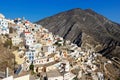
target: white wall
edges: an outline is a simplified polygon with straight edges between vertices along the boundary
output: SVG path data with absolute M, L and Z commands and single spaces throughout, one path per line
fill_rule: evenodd
M 13 77 L 14 76 L 12 76 L 8 77 L 1 80 L 14 80 Z
M 47 52 L 54 53 L 56 50 L 56 46 L 43 46 L 43 52 Z
M 63 76 L 59 76 L 57 77 L 49 77 L 48 80 L 63 80 Z
M 13 79 L 15 80 L 30 80 L 30 75 L 26 75 L 21 77 L 15 78 Z

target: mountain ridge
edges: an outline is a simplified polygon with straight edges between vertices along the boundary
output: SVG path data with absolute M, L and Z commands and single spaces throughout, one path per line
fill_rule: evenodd
M 99 52 L 105 55 L 111 54 L 110 55 L 118 56 L 120 59 L 120 54 L 118 52 L 114 53 L 111 52 L 114 51 L 118 46 L 120 49 L 120 24 L 114 22 L 99 14 L 90 9 L 87 9 L 83 10 L 78 8 L 74 9 L 59 13 L 55 15 L 44 19 L 37 22 L 36 23 L 41 25 L 48 29 L 48 30 L 52 32 L 56 35 L 58 35 L 62 37 L 67 40 L 69 40 L 74 43 L 83 48 L 84 49 L 91 49 L 95 51 L 95 52 Z M 113 55 L 116 54 L 117 53 L 117 55 Z

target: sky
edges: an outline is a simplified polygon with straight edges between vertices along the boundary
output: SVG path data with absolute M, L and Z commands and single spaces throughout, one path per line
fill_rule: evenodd
M 32 22 L 36 22 L 37 21 L 45 18 L 56 14 L 64 11 L 76 8 L 87 9 L 89 8 L 102 15 L 115 22 L 120 23 L 120 0 L 0 0 L 0 13 L 4 14 L 6 17 L 7 18 L 13 19 L 16 18 L 20 17 L 24 17 Z

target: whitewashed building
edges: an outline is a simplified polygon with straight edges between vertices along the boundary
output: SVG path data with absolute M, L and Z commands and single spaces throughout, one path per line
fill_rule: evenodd
M 18 36 L 13 36 L 15 37 L 12 37 L 11 41 L 12 39 L 12 45 L 15 46 L 19 45 L 20 43 L 21 41 L 22 43 L 22 39 Z
M 60 72 L 56 70 L 52 70 L 52 71 L 47 72 L 47 76 L 48 80 L 64 80 L 63 78 L 63 74 L 62 76 Z
M 8 23 L 6 20 L 7 19 L 1 19 L 0 17 L 0 34 L 9 34 L 9 30 Z
M 4 19 L 6 17 L 4 15 L 0 13 L 0 19 Z
M 24 32 L 25 36 L 25 45 L 29 45 L 27 46 L 33 45 L 34 42 L 35 44 L 35 39 L 33 35 L 34 34 L 32 34 L 29 32 Z
M 60 66 L 59 67 L 61 73 L 63 70 L 63 66 L 64 68 L 64 70 L 67 72 L 69 72 L 70 68 L 69 61 L 65 60 L 64 60 L 60 62 Z
M 42 48 L 43 52 L 55 53 L 56 49 L 56 46 L 43 46 Z
M 17 30 L 17 33 L 20 37 L 22 32 L 23 34 L 24 28 L 24 27 L 17 26 L 13 27 Z
M 54 56 L 49 58 L 45 57 L 34 60 L 33 64 L 35 65 L 42 64 L 47 64 L 55 61 L 54 58 Z
M 75 79 L 76 75 L 70 72 L 66 73 L 64 75 L 64 80 L 73 80 L 74 77 Z
M 28 60 L 31 62 L 32 62 L 36 59 L 37 59 L 38 52 L 35 50 L 29 50 L 25 52 L 25 56 L 27 59 Z
M 42 45 L 43 44 L 37 43 L 29 46 L 29 50 L 34 50 L 41 51 Z

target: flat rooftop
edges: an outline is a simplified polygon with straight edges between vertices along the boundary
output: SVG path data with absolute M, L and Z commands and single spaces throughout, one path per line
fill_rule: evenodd
M 56 70 L 52 70 L 48 72 L 47 71 L 47 76 L 50 77 L 55 77 L 62 76 L 60 72 L 59 71 L 55 69 Z
M 55 64 L 59 62 L 53 61 L 55 62 L 46 63 L 48 64 L 41 64 L 33 65 L 36 67 L 42 67 L 46 66 L 47 67 Z

